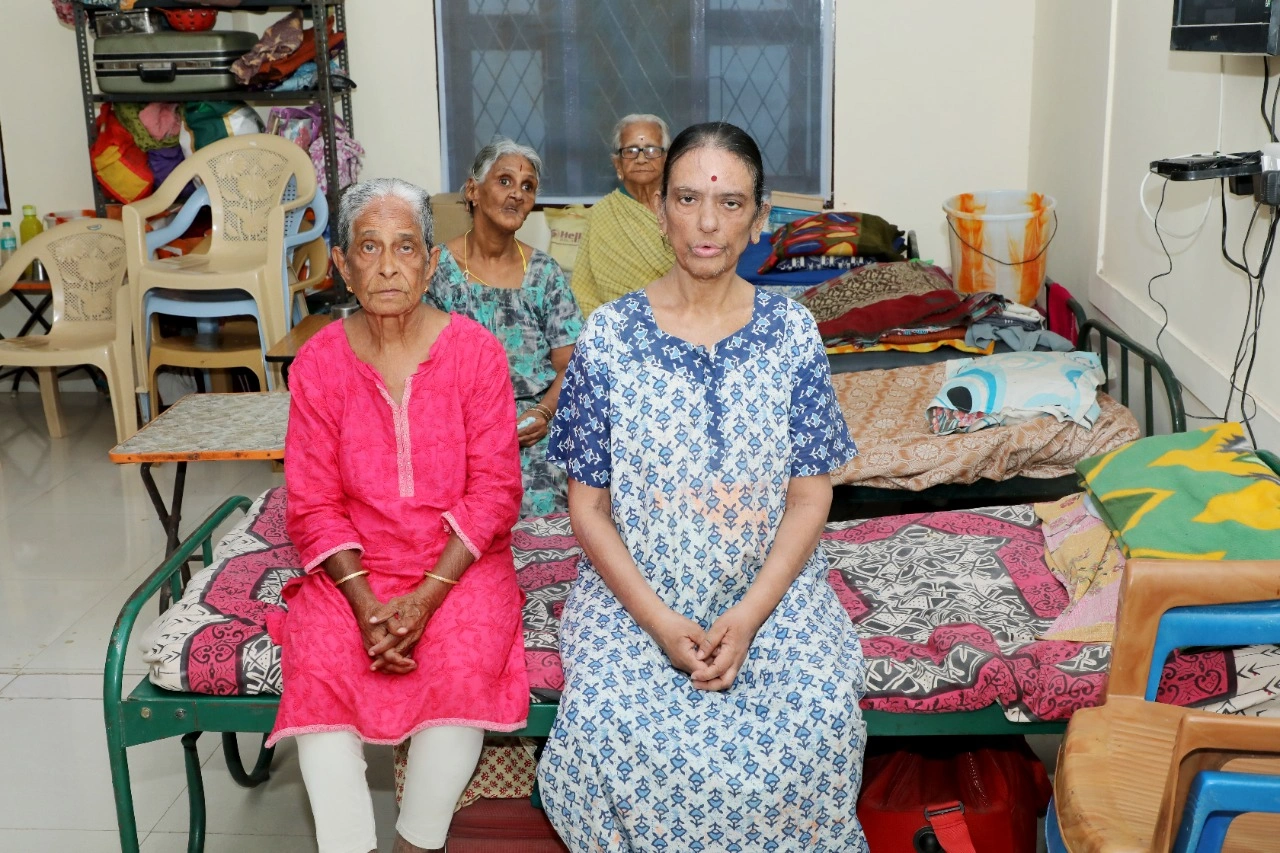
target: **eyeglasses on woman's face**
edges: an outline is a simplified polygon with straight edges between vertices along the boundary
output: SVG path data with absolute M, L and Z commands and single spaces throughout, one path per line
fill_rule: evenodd
M 660 158 L 665 155 L 666 149 L 661 146 L 652 145 L 648 146 L 629 146 L 618 149 L 617 153 L 621 158 L 630 160 L 636 159 L 643 153 L 646 158 L 651 160 Z

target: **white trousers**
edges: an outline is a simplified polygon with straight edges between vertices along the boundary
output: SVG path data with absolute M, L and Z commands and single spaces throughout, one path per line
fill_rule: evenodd
M 314 816 L 319 853 L 365 853 L 378 849 L 372 800 L 367 781 L 363 743 L 357 735 L 344 731 L 298 735 L 296 739 L 300 766 Z M 444 726 L 426 729 L 414 735 L 409 748 L 401 810 L 395 829 L 407 842 L 423 849 L 443 847 L 456 803 L 474 772 L 483 744 L 484 730 L 470 727 Z

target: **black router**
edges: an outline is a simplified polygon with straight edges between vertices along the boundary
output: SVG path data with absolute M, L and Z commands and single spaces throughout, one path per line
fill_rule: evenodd
M 1174 181 L 1195 181 L 1238 177 L 1259 174 L 1262 170 L 1261 151 L 1253 151 L 1230 154 L 1219 154 L 1199 155 L 1158 160 L 1150 162 L 1150 171 Z

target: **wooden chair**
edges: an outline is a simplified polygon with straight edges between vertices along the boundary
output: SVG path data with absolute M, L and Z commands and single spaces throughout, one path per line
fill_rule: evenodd
M 40 391 L 51 438 L 60 438 L 66 435 L 61 416 L 57 368 L 85 364 L 97 366 L 105 374 L 113 409 L 117 441 L 123 441 L 137 430 L 136 408 L 132 393 L 135 378 L 130 358 L 129 285 L 121 286 L 126 272 L 124 231 L 118 221 L 90 219 L 68 222 L 38 236 L 22 246 L 0 271 L 0 295 L 9 291 L 32 261 L 39 259 L 49 275 L 52 296 L 53 319 L 49 333 L 0 340 L 0 365 L 36 368 Z
M 1138 561 L 1126 565 L 1106 702 L 1100 707 L 1075 712 L 1060 751 L 1046 833 L 1049 850 L 1076 853 L 1120 853 L 1223 850 L 1241 853 L 1280 849 L 1280 813 L 1280 800 L 1280 720 L 1209 713 L 1153 702 L 1165 660 L 1170 649 L 1200 645 L 1241 645 L 1280 641 L 1280 562 Z M 1210 804 L 1214 787 L 1229 791 L 1227 808 Z M 1261 792 L 1250 800 L 1245 791 Z

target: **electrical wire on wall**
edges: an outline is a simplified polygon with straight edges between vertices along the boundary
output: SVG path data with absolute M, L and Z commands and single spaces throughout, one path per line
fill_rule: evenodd
M 1253 444 L 1257 446 L 1251 422 L 1257 413 L 1257 402 L 1248 390 L 1255 366 L 1266 294 L 1265 280 L 1280 223 L 1280 207 L 1268 206 L 1270 221 L 1255 273 L 1248 259 L 1248 245 L 1263 204 L 1256 203 L 1241 244 L 1240 261 L 1232 257 L 1227 246 L 1228 220 L 1224 181 L 1219 180 L 1218 187 L 1222 219 L 1220 242 L 1222 256 L 1230 265 L 1245 274 L 1247 283 L 1247 301 L 1244 320 L 1229 379 L 1227 399 L 1222 417 L 1187 416 L 1195 419 L 1225 421 L 1230 419 L 1232 405 L 1237 395 L 1240 418 Z M 1172 273 L 1173 262 L 1164 240 L 1165 235 L 1177 237 L 1192 236 L 1174 234 L 1160 228 L 1158 221 L 1168 183 L 1166 179 L 1156 211 L 1152 215 L 1143 200 L 1143 208 L 1151 220 L 1166 261 L 1167 269 L 1152 276 L 1148 283 L 1148 296 L 1163 311 L 1163 321 L 1156 337 L 1156 348 L 1163 358 L 1161 338 L 1169 324 L 1169 314 L 1166 306 L 1154 295 L 1154 282 Z M 1267 98 L 1270 88 L 1269 58 L 1264 56 L 1264 82 L 1260 105 L 1260 113 L 1271 141 L 1277 142 L 1276 120 L 1277 102 L 1280 98 L 1280 80 L 1276 85 L 1268 111 Z M 1220 88 L 1219 141 L 1221 137 L 1221 92 Z

